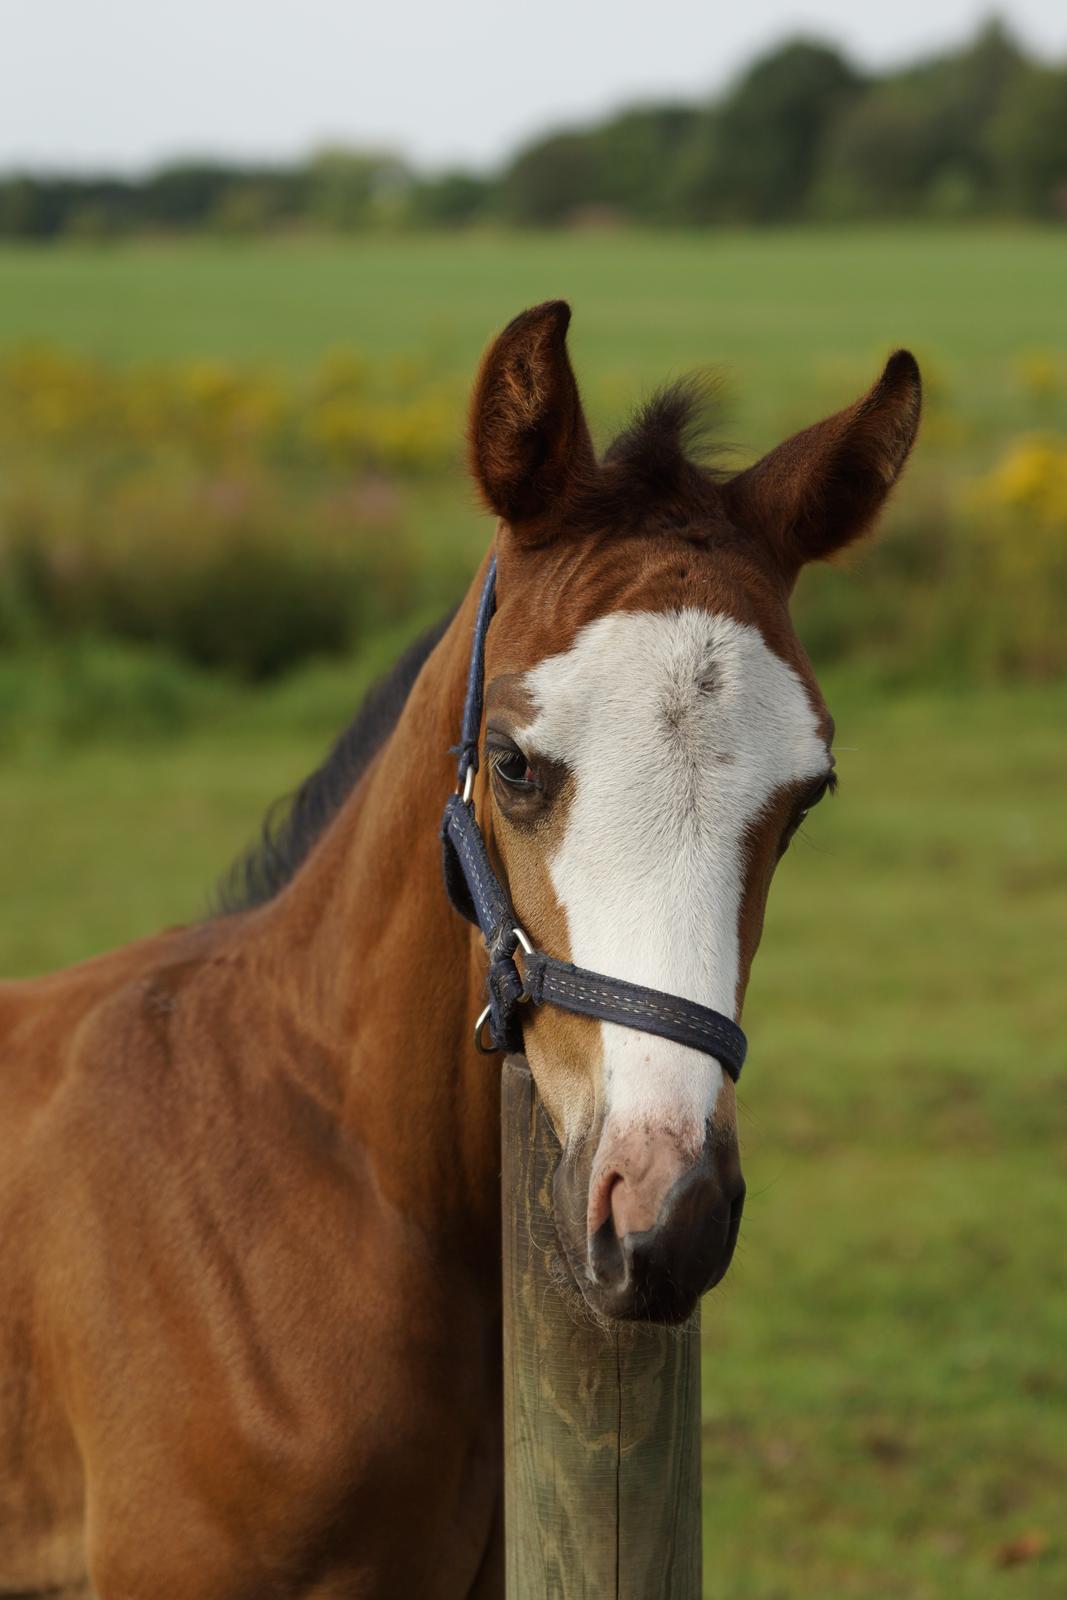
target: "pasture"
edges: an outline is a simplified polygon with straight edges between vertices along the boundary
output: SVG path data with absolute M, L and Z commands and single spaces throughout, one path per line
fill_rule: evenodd
M 728 383 L 732 440 L 743 449 L 765 447 L 782 423 L 810 420 L 811 407 L 858 372 L 868 382 L 888 348 L 907 343 L 935 369 L 958 414 L 990 431 L 1023 423 L 1026 405 L 1011 372 L 1015 358 L 1037 350 L 1067 358 L 1067 323 L 1062 294 L 1067 244 L 1056 229 L 908 228 L 704 233 L 487 234 L 359 237 L 350 242 L 294 239 L 291 243 L 141 243 L 123 247 L 0 248 L 0 348 L 32 338 L 119 361 L 211 358 L 304 367 L 333 347 L 349 345 L 370 357 L 407 357 L 465 383 L 490 334 L 526 305 L 561 294 L 577 307 L 571 340 L 576 365 L 607 422 L 612 410 L 597 386 L 613 379 L 612 400 L 626 408 L 643 389 L 706 362 L 721 366 Z
M 705 1592 L 716 1599 L 1051 1600 L 1067 1591 L 1067 1270 L 1064 1259 L 1067 1093 L 1061 948 L 1067 919 L 1065 684 L 873 683 L 863 664 L 840 661 L 821 677 L 837 721 L 841 794 L 814 815 L 780 870 L 744 1019 L 752 1040 L 739 1117 L 749 1196 L 736 1265 L 704 1312 Z M 746 453 L 855 393 L 893 343 L 911 343 L 933 374 L 931 451 L 953 444 L 947 477 L 971 474 L 1013 433 L 1049 423 L 1049 396 L 1019 375 L 1028 352 L 1067 362 L 1063 236 L 1050 232 L 903 229 L 898 232 L 444 237 L 0 251 L 0 349 L 40 338 L 117 363 L 200 357 L 274 364 L 297 373 L 341 343 L 383 360 L 416 359 L 460 390 L 488 334 L 524 304 L 559 292 L 575 302 L 574 355 L 602 425 L 651 384 L 707 360 L 725 363 L 735 386 L 728 431 Z M 259 689 L 98 657 L 1 656 L 0 968 L 7 976 L 41 971 L 204 911 L 212 880 L 255 829 L 266 803 L 309 770 L 396 639 L 376 635 L 353 661 L 311 666 Z M 428 571 L 446 546 L 448 582 L 490 533 L 457 472 L 411 487 L 409 511 Z M 814 578 L 880 615 L 863 560 L 849 576 Z

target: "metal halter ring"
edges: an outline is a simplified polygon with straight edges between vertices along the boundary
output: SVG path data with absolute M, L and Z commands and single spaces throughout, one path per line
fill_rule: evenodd
M 491 1015 L 492 1005 L 486 1005 L 476 1021 L 474 1031 L 474 1045 L 480 1053 L 490 1055 L 498 1053 L 491 1043 L 487 1044 L 483 1042 L 483 1030 Z M 522 928 L 516 924 L 511 931 L 525 956 L 533 955 L 535 951 L 534 945 Z M 524 992 L 519 999 L 519 1004 L 525 1004 L 529 999 L 529 995 Z
M 488 1056 L 496 1053 L 491 1043 L 487 1044 L 483 1042 L 482 1034 L 485 1024 L 490 1019 L 491 1007 L 487 1004 L 476 1021 L 474 1033 L 474 1044 L 477 1051 Z

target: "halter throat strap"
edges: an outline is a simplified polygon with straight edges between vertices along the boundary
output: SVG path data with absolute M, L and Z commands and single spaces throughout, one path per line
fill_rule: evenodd
M 521 1012 L 526 1005 L 547 1005 L 654 1034 L 714 1057 L 736 1083 L 747 1052 L 747 1038 L 733 1019 L 700 1004 L 664 992 L 589 971 L 553 957 L 535 947 L 521 928 L 506 890 L 493 868 L 475 810 L 472 785 L 478 769 L 484 690 L 485 641 L 496 604 L 496 555 L 490 559 L 475 619 L 457 761 L 457 788 L 446 804 L 441 830 L 445 887 L 454 908 L 480 928 L 488 954 L 487 1003 L 476 1028 L 476 1044 L 487 1053 L 522 1049 Z

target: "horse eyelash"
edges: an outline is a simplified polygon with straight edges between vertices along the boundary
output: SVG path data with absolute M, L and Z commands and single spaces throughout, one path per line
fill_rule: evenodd
M 495 771 L 504 761 L 517 756 L 529 765 L 529 760 L 518 747 L 508 748 L 488 746 L 486 752 L 487 763 L 491 771 Z M 508 782 L 506 778 L 501 781 Z

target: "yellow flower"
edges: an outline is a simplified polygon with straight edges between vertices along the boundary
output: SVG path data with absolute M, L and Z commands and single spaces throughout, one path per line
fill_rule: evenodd
M 1043 524 L 1055 525 L 1067 519 L 1067 441 L 1048 436 L 1030 435 L 1014 441 L 984 481 L 985 494 L 994 505 L 1026 512 Z
M 1015 364 L 1015 369 L 1017 380 L 1026 393 L 1035 400 L 1044 401 L 1054 398 L 1061 392 L 1064 382 L 1064 364 L 1052 353 L 1044 351 L 1031 351 L 1020 354 Z

